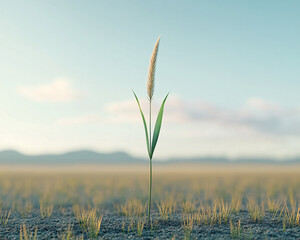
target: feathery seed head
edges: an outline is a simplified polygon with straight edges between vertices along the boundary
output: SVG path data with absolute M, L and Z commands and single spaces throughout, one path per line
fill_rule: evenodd
M 150 101 L 151 101 L 154 91 L 154 87 L 155 73 L 156 63 L 158 51 L 160 39 L 160 37 L 159 37 L 154 47 L 152 55 L 150 61 L 148 73 L 147 90 L 148 96 Z

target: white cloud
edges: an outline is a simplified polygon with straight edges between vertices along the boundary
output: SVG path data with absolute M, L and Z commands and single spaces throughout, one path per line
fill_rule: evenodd
M 75 100 L 79 98 L 83 95 L 82 93 L 78 91 L 73 89 L 69 80 L 62 78 L 58 78 L 51 82 L 52 83 L 42 85 L 34 86 L 21 86 L 17 89 L 19 94 L 24 97 L 31 100 L 39 102 L 69 102 Z
M 76 117 L 64 118 L 58 120 L 57 123 L 59 125 L 64 125 L 66 126 L 73 125 L 92 124 L 94 124 L 101 123 L 103 120 L 99 115 L 95 114 L 91 114 L 89 115 L 80 116 Z
M 269 102 L 266 101 L 260 98 L 258 98 L 254 97 L 256 98 L 251 98 L 247 100 L 246 105 L 247 106 L 252 108 L 255 109 L 263 111 L 272 112 L 276 112 L 280 110 L 280 107 L 276 104 Z
M 222 156 L 237 157 L 241 156 L 292 157 L 300 154 L 299 146 L 300 140 L 300 109 L 287 108 L 259 99 L 246 101 L 244 105 L 236 109 L 229 109 L 204 102 L 200 100 L 184 100 L 173 95 L 166 102 L 162 130 L 156 152 L 156 157 L 185 156 Z M 133 99 L 121 101 L 112 102 L 104 106 L 102 114 L 98 113 L 62 119 L 56 122 L 60 125 L 68 126 L 89 124 L 92 129 L 101 129 L 101 139 L 106 138 L 104 145 L 109 145 L 109 149 L 122 149 L 138 155 L 145 156 L 145 141 L 143 125 L 136 101 Z M 147 99 L 140 99 L 141 105 L 148 123 L 148 113 L 149 103 Z M 161 102 L 153 102 L 153 126 L 157 115 Z M 87 135 L 94 139 L 88 131 Z M 82 131 L 86 130 L 85 126 Z
M 113 102 L 106 105 L 105 109 L 114 122 L 125 123 L 132 122 L 140 122 L 141 118 L 137 103 L 135 99 Z M 176 123 L 189 121 L 191 117 L 187 114 L 188 108 L 187 103 L 183 101 L 177 97 L 171 96 L 167 101 L 165 109 L 164 117 L 164 121 Z M 146 119 L 148 119 L 149 107 L 149 101 L 146 99 L 140 99 L 141 107 Z M 160 107 L 161 102 L 154 101 L 152 104 L 152 121 L 155 121 L 156 116 Z M 203 103 L 203 108 L 210 108 Z
M 289 108 L 278 106 L 276 111 L 271 108 L 267 108 L 263 111 L 256 108 L 247 101 L 240 108 L 230 109 L 196 100 L 187 100 L 171 95 L 166 103 L 163 124 L 155 154 L 155 159 L 174 157 L 210 156 L 247 157 L 272 157 L 285 158 L 300 155 L 300 135 L 299 131 L 300 121 L 300 113 L 299 108 Z M 123 150 L 138 156 L 146 157 L 146 146 L 143 126 L 137 105 L 134 99 L 109 103 L 100 112 L 88 113 L 73 117 L 67 116 L 52 124 L 25 122 L 1 112 L 0 124 L 5 127 L 0 143 L 3 148 L 16 148 L 26 152 L 64 151 L 72 149 L 90 148 L 101 151 L 108 151 Z M 144 113 L 148 112 L 148 103 L 146 99 L 141 100 Z M 154 102 L 155 111 L 153 117 L 154 122 L 161 102 Z
M 105 110 L 109 119 L 111 122 L 120 123 L 129 123 L 127 122 L 135 123 L 139 121 L 140 119 L 138 114 L 139 114 L 138 106 L 135 100 L 131 99 L 131 100 L 118 101 L 110 103 L 105 106 Z M 146 104 L 147 104 L 146 100 L 141 100 L 140 103 L 142 108 L 144 112 L 144 114 L 146 114 L 145 109 L 146 111 Z
M 226 132 L 230 129 L 235 132 L 242 131 L 255 132 L 263 134 L 280 135 L 300 135 L 300 114 L 299 109 L 286 109 L 274 104 L 258 98 L 251 98 L 246 102 L 244 106 L 238 109 L 232 110 L 216 106 L 199 100 L 187 101 L 177 97 L 171 96 L 166 102 L 164 117 L 165 122 L 186 124 L 207 125 L 215 126 L 211 129 L 216 129 L 216 125 L 222 129 L 226 128 Z M 123 123 L 136 122 L 141 120 L 136 102 L 133 100 L 125 100 L 127 101 L 122 101 L 110 103 L 106 107 L 109 116 L 116 122 Z M 148 104 L 147 100 L 141 100 L 141 105 L 147 120 Z M 153 113 L 154 121 L 160 105 L 155 102 L 153 108 L 157 110 Z M 221 133 L 223 131 L 217 131 Z

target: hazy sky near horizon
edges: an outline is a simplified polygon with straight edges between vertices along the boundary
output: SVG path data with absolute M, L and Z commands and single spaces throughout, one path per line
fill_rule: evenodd
M 83 148 L 106 152 L 120 150 L 139 156 L 146 156 L 145 136 L 141 120 L 131 89 L 134 89 L 143 103 L 143 109 L 147 113 L 146 86 L 149 60 L 156 40 L 160 35 L 161 41 L 158 56 L 154 101 L 156 110 L 166 93 L 172 91 L 167 101 L 162 129 L 155 155 L 159 159 L 175 156 L 261 156 L 285 158 L 300 155 L 300 66 L 300 14 L 300 1 L 258 1 L 178 1 L 174 0 L 156 1 L 33 1 L 4 1 L 0 5 L 0 149 L 14 149 L 27 153 L 61 152 Z

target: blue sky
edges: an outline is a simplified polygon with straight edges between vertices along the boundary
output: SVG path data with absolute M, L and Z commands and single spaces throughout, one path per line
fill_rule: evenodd
M 135 155 L 146 156 L 142 124 L 131 91 L 132 87 L 142 99 L 146 99 L 146 82 L 149 59 L 156 39 L 161 36 L 157 67 L 155 98 L 158 104 L 167 92 L 171 90 L 170 98 L 166 105 L 166 115 L 156 155 L 162 158 L 177 156 L 225 155 L 230 157 L 245 156 L 260 156 L 291 157 L 300 154 L 300 80 L 299 58 L 300 54 L 299 1 L 167 1 L 5 1 L 0 8 L 0 87 L 0 128 L 1 132 L 0 149 L 13 148 L 27 153 L 58 152 L 82 148 L 88 148 L 101 151 L 123 150 Z

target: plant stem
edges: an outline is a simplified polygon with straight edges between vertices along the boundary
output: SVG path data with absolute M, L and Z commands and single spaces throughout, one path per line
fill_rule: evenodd
M 150 157 L 150 178 L 149 189 L 150 187 L 149 192 L 149 197 L 148 212 L 148 222 L 150 225 L 150 218 L 151 204 L 151 200 L 152 184 L 152 160 Z
M 152 143 L 151 139 L 152 141 L 151 136 L 151 100 L 149 100 L 150 102 L 150 107 L 149 122 L 149 135 L 150 149 L 152 148 Z M 152 155 L 150 158 L 152 159 Z
M 150 225 L 150 217 L 151 205 L 151 201 L 152 185 L 152 156 L 149 156 L 150 164 L 149 183 L 149 195 L 148 212 L 148 222 Z M 151 137 L 151 98 L 150 101 L 150 106 L 149 123 L 149 132 L 150 140 L 149 138 L 150 142 L 150 149 L 152 148 Z

